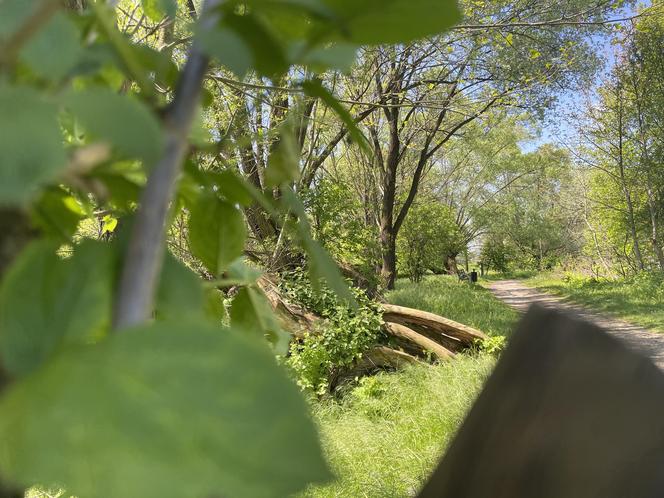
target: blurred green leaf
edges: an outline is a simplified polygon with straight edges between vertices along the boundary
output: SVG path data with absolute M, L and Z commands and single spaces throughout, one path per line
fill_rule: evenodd
M 96 346 L 66 350 L 37 373 L 12 387 L 0 403 L 0 437 L 3 441 L 0 468 L 3 478 L 27 486 L 35 483 L 64 485 L 74 495 L 90 498 L 143 498 L 229 496 L 243 498 L 290 496 L 310 482 L 322 482 L 329 478 L 316 435 L 316 430 L 298 390 L 275 361 L 269 349 L 258 340 L 231 330 L 200 324 L 159 323 L 112 336 Z
M 37 34 L 26 46 L 23 51 L 23 60 L 38 74 L 45 78 L 60 80 L 76 65 L 83 52 L 80 44 L 77 27 L 63 13 L 56 13 L 44 29 L 40 30 Z
M 265 182 L 268 187 L 275 187 L 288 182 L 296 181 L 300 177 L 299 151 L 292 128 L 288 122 L 281 126 L 278 142 L 275 145 L 268 161 L 268 166 L 265 171 Z
M 273 345 L 277 345 L 280 349 L 279 354 L 286 354 L 290 337 L 282 328 L 266 298 L 261 291 L 252 287 L 243 287 L 238 293 L 233 300 L 230 312 L 231 323 L 232 327 L 250 334 L 261 334 L 270 341 Z
M 230 70 L 240 79 L 243 79 L 252 66 L 254 57 L 251 49 L 240 35 L 228 28 L 221 28 L 219 29 L 202 31 L 199 37 L 201 43 L 205 51 Z
M 7 39 L 15 32 L 34 10 L 36 3 L 24 0 L 4 0 L 0 2 L 0 40 Z
M 95 138 L 108 141 L 122 153 L 130 157 L 142 158 L 149 167 L 159 160 L 163 145 L 163 139 L 158 121 L 148 108 L 141 102 L 134 98 L 118 94 L 106 88 L 97 87 L 70 93 L 63 99 L 65 104 Z
M 276 35 L 267 21 L 252 14 L 239 15 L 232 12 L 227 12 L 215 34 L 210 34 L 211 38 L 204 42 L 210 54 L 241 77 L 246 71 L 245 67 L 253 69 L 260 75 L 270 78 L 278 77 L 287 72 L 289 66 L 283 43 Z M 248 65 L 244 62 L 249 54 Z
M 164 16 L 174 18 L 177 12 L 177 0 L 141 0 L 144 12 L 149 19 L 156 22 L 161 21 Z
M 201 278 L 170 254 L 167 253 L 162 269 L 156 302 L 156 314 L 158 319 L 162 320 L 192 318 L 202 318 L 205 304 L 204 291 Z
M 315 71 L 320 72 L 330 69 L 336 69 L 347 73 L 351 68 L 356 59 L 358 49 L 357 45 L 345 43 L 338 43 L 325 47 L 317 47 L 305 53 L 301 61 L 302 64 L 309 66 Z
M 62 139 L 56 118 L 57 107 L 42 99 L 35 90 L 27 87 L 13 87 L 0 85 L 0 156 L 2 163 L 0 170 L 0 204 L 16 204 L 25 202 L 34 194 L 37 187 L 55 178 L 56 174 L 67 163 L 62 144 Z
M 373 45 L 395 43 L 404 43 L 443 32 L 452 26 L 460 20 L 460 12 L 455 0 L 330 0 L 326 0 L 326 4 L 334 11 L 341 20 L 344 28 L 336 37 L 361 45 Z
M 370 153 L 370 149 L 366 138 L 349 112 L 336 98 L 336 97 L 325 88 L 319 80 L 310 80 L 302 83 L 302 86 L 306 94 L 313 97 L 319 98 L 339 116 L 347 127 L 351 138 L 367 152 Z
M 0 291 L 0 352 L 3 366 L 10 374 L 21 376 L 31 372 L 46 360 L 64 343 L 93 341 L 105 332 L 110 322 L 113 276 L 114 253 L 111 245 L 87 240 L 75 248 L 74 255 L 68 259 L 62 259 L 54 253 L 58 245 L 47 241 L 32 243 L 18 258 L 5 276 Z
M 189 243 L 192 254 L 200 260 L 213 275 L 218 275 L 227 268 L 229 264 L 243 253 L 246 234 L 246 226 L 242 213 L 232 205 L 219 199 L 215 194 L 202 193 L 191 210 L 189 222 Z
M 53 188 L 45 191 L 40 197 L 31 207 L 31 211 L 33 223 L 40 228 L 44 234 L 56 238 L 62 242 L 70 242 L 71 238 L 75 233 L 79 223 L 84 218 L 85 213 L 75 198 L 65 191 L 59 188 Z

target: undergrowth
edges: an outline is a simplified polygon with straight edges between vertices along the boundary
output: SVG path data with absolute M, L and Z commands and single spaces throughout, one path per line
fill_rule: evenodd
M 300 341 L 293 341 L 286 364 L 292 371 L 299 386 L 318 395 L 324 395 L 333 388 L 337 374 L 353 365 L 362 354 L 378 342 L 381 335 L 382 315 L 377 304 L 366 296 L 362 290 L 352 287 L 351 288 L 358 305 L 356 310 L 338 299 L 334 293 L 323 285 L 316 289 L 312 287 L 306 274 L 301 268 L 282 276 L 281 290 L 287 299 L 301 304 L 324 319 L 317 330 L 312 333 L 307 333 Z
M 394 373 L 383 373 L 363 379 L 340 399 L 328 397 L 311 400 L 312 411 L 320 430 L 325 453 L 338 479 L 328 485 L 309 488 L 300 498 L 342 498 L 351 497 L 390 498 L 415 496 L 436 464 L 492 370 L 495 362 L 495 353 L 501 346 L 519 315 L 485 289 L 465 283 L 457 283 L 452 277 L 427 277 L 422 283 L 414 284 L 404 280 L 398 282 L 397 289 L 387 295 L 390 302 L 436 313 L 475 327 L 492 335 L 486 346 L 480 350 L 437 365 L 416 365 Z

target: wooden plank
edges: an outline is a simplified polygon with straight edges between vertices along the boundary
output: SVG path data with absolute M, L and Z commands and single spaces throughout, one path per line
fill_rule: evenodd
M 420 498 L 654 498 L 664 496 L 664 374 L 648 359 L 629 349 L 597 327 L 564 313 L 533 306 L 518 327 L 491 376 L 438 467 L 420 493 Z

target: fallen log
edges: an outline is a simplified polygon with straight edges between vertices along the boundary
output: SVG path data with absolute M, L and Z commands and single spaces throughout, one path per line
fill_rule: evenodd
M 265 295 L 271 307 L 280 321 L 283 328 L 297 338 L 303 338 L 305 333 L 311 333 L 315 331 L 316 324 L 320 322 L 321 318 L 300 305 L 291 302 L 283 298 L 277 285 L 267 276 L 263 275 L 258 279 L 257 283 Z
M 388 304 L 381 304 L 384 311 L 383 318 L 385 322 L 393 322 L 413 328 L 413 326 L 424 328 L 430 333 L 435 333 L 450 337 L 459 341 L 466 346 L 472 345 L 475 341 L 488 339 L 486 335 L 478 330 L 432 313 L 410 308 Z
M 425 352 L 431 352 L 438 360 L 445 360 L 455 357 L 454 353 L 439 343 L 427 337 L 404 325 L 396 323 L 386 322 L 383 327 L 386 333 L 391 336 L 398 339 L 398 342 L 404 344 L 405 348 L 411 351 L 420 353 Z
M 345 381 L 368 375 L 376 372 L 380 370 L 396 370 L 408 365 L 422 363 L 416 357 L 404 352 L 393 349 L 386 346 L 376 346 L 363 354 L 362 358 L 357 361 L 353 367 L 340 373 L 331 385 L 336 386 L 341 384 Z

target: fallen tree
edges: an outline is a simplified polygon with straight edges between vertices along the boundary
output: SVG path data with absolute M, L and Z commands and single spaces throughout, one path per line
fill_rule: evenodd
M 424 360 L 446 361 L 453 358 L 460 352 L 487 338 L 481 331 L 433 313 L 406 307 L 384 303 L 380 305 L 383 321 L 382 330 L 388 338 L 388 344 L 379 345 L 365 352 L 354 365 L 337 374 L 335 384 L 342 380 L 368 374 L 378 370 L 395 369 Z M 258 281 L 258 285 L 262 290 L 284 329 L 291 333 L 294 340 L 301 341 L 306 333 L 313 334 L 319 333 L 324 319 L 304 307 L 285 298 L 279 287 L 277 277 L 270 275 L 264 275 Z
M 429 336 L 433 335 L 433 341 L 439 336 L 444 336 L 440 340 L 450 340 L 455 341 L 466 347 L 473 345 L 478 340 L 484 340 L 488 337 L 481 331 L 435 314 L 428 312 L 410 308 L 388 304 L 383 304 L 382 307 L 384 311 L 383 317 L 386 322 L 392 322 L 404 325 L 408 327 L 415 327 L 424 331 L 425 335 Z

